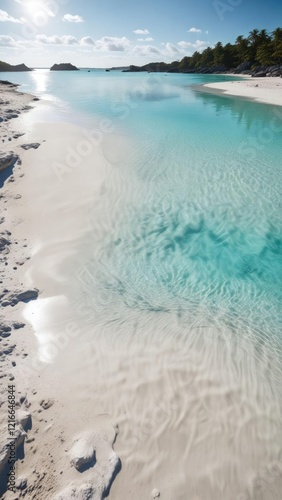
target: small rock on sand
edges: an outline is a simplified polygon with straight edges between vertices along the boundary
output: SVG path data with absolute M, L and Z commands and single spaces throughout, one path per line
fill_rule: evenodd
M 27 487 L 27 479 L 24 477 L 20 477 L 18 478 L 17 479 L 15 484 L 16 488 L 16 489 L 23 490 Z
M 95 463 L 95 446 L 92 439 L 90 435 L 85 434 L 75 440 L 69 453 L 70 457 L 70 462 L 77 470 L 81 470 L 85 466 L 90 466 Z
M 154 489 L 152 492 L 152 498 L 155 499 L 160 497 L 160 493 L 158 489 Z
M 13 324 L 13 328 L 17 330 L 18 329 L 20 329 L 24 327 L 25 325 L 25 323 L 21 322 L 14 322 Z
M 45 410 L 49 409 L 54 403 L 53 400 L 49 399 L 45 399 L 47 400 L 41 400 L 40 402 L 40 406 Z
M 33 149 L 37 149 L 40 145 L 40 143 L 31 143 L 27 144 L 24 144 L 20 146 L 25 150 Z
M 17 291 L 8 294 L 3 297 L 0 296 L 0 301 L 1 303 L 1 298 L 4 298 L 4 301 L 2 302 L 2 306 L 14 306 L 19 302 L 30 302 L 28 301 L 37 299 L 39 292 L 37 289 L 31 289 L 23 292 Z
M 9 251 L 8 247 L 10 246 L 11 242 L 5 238 L 4 237 L 0 237 L 0 252 L 6 253 L 10 252 Z
M 28 429 L 31 425 L 31 415 L 27 411 L 20 409 L 19 409 L 17 413 L 17 419 L 18 423 L 22 426 L 24 430 Z

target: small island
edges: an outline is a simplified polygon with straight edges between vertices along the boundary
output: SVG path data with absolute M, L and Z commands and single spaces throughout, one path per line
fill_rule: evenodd
M 11 65 L 8 63 L 1 61 L 0 62 L 0 72 L 17 72 L 32 71 L 32 69 L 28 68 L 25 64 Z
M 80 69 L 70 63 L 61 63 L 59 64 L 54 64 L 50 69 L 50 71 L 77 71 Z

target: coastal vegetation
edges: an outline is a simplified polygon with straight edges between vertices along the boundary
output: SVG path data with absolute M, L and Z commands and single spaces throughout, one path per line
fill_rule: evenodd
M 276 72 L 282 74 L 282 28 L 278 27 L 273 32 L 269 33 L 264 29 L 260 30 L 256 29 L 251 30 L 247 37 L 240 35 L 237 37 L 234 44 L 228 43 L 224 46 L 221 42 L 217 42 L 214 47 L 207 47 L 201 54 L 198 50 L 191 56 L 185 56 L 182 60 L 169 63 L 162 62 L 154 63 L 150 63 L 140 67 L 131 65 L 127 71 L 141 71 L 188 72 L 201 72 L 206 73 L 219 72 L 237 69 L 238 72 L 247 72 L 251 73 L 260 71 L 264 72 L 269 67 L 273 67 L 277 66 Z

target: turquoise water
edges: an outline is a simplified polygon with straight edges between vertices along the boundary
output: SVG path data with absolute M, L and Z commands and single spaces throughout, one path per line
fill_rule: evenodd
M 100 224 L 93 212 L 93 252 L 97 262 L 104 262 L 93 276 L 93 289 L 100 305 L 109 315 L 121 305 L 126 308 L 176 314 L 179 320 L 188 313 L 194 318 L 203 318 L 209 323 L 222 323 L 241 335 L 251 332 L 261 342 L 267 341 L 276 349 L 280 349 L 281 333 L 282 230 L 281 209 L 282 110 L 272 106 L 193 91 L 192 85 L 231 79 L 227 77 L 199 75 L 130 74 L 99 71 L 72 73 L 53 73 L 41 70 L 31 73 L 1 76 L 22 84 L 22 88 L 54 103 L 60 116 L 87 127 L 105 117 L 110 119 L 114 132 L 120 133 L 134 144 L 135 154 L 125 161 L 122 155 L 113 155 L 101 144 L 106 159 L 115 168 L 119 187 L 109 178 L 103 195 L 111 221 L 105 231 L 101 230 Z

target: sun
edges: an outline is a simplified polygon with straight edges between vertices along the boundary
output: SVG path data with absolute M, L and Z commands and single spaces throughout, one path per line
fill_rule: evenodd
M 44 12 L 49 15 L 51 16 L 53 15 L 50 10 L 48 6 L 48 2 L 45 1 L 47 0 L 16 0 L 22 5 L 23 5 L 26 10 L 31 14 L 38 13 L 39 11 Z

